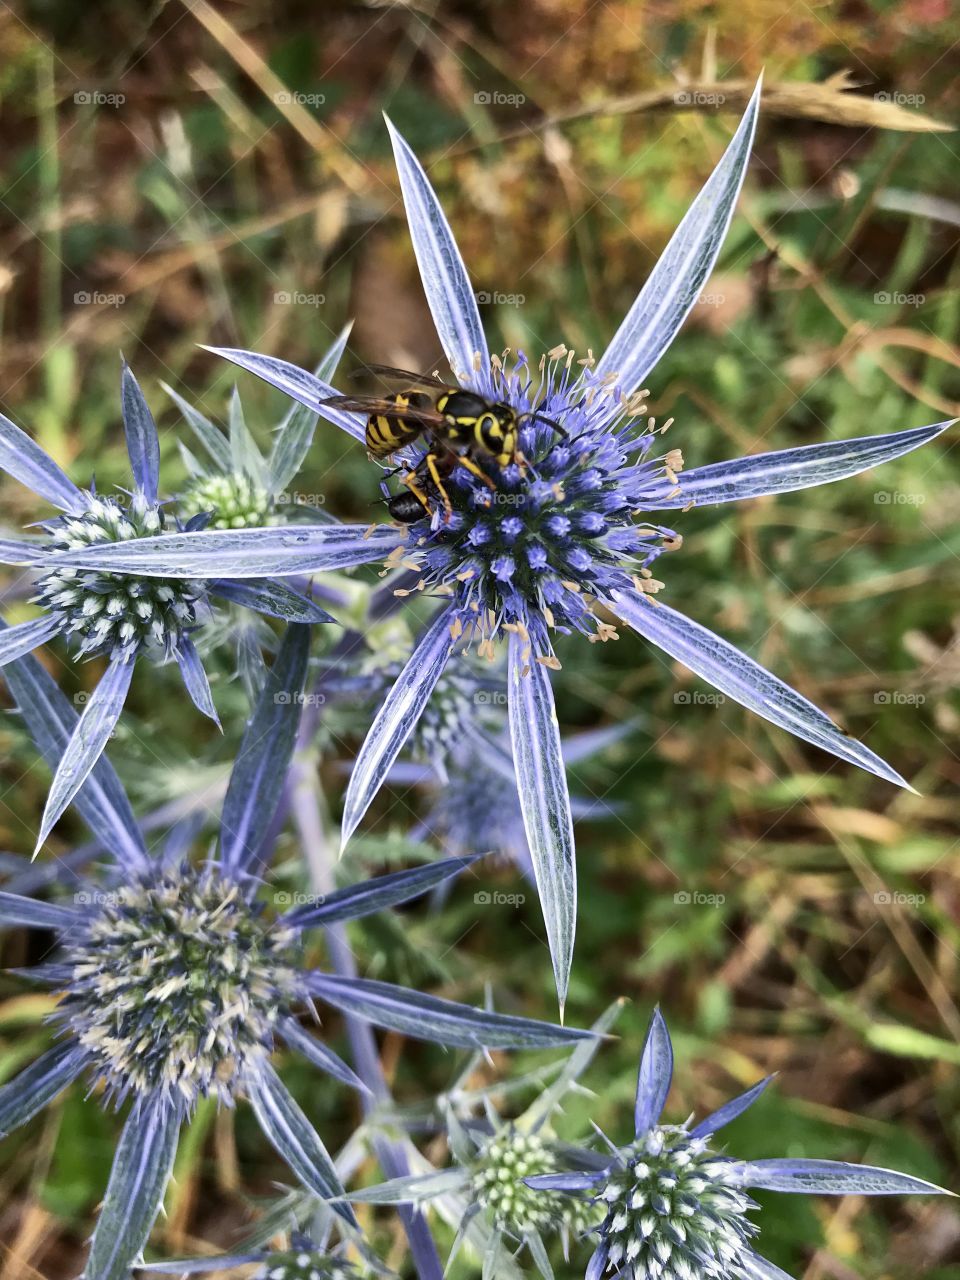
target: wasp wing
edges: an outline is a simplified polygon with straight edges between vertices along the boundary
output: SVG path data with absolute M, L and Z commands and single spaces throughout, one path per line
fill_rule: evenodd
M 444 382 L 435 375 L 415 372 L 394 367 L 376 364 L 371 364 L 364 367 L 351 376 L 362 376 L 368 373 L 389 381 L 401 381 L 408 385 L 417 385 L 437 389 L 452 391 L 460 389 Z
M 385 416 L 403 422 L 411 423 L 429 429 L 442 427 L 445 423 L 444 417 L 434 409 L 427 407 L 417 407 L 399 404 L 396 400 L 384 397 L 340 395 L 324 399 L 318 403 L 371 416 Z

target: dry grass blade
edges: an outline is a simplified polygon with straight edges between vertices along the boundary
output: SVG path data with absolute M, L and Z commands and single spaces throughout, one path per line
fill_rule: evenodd
M 898 100 L 910 95 L 879 93 L 870 96 L 853 91 L 861 86 L 848 72 L 841 72 L 820 83 L 804 81 L 775 81 L 763 84 L 762 105 L 764 115 L 792 119 L 807 119 L 854 128 L 873 128 L 907 132 L 950 132 L 954 126 L 942 122 Z M 667 109 L 694 110 L 712 113 L 720 109 L 735 113 L 743 111 L 755 85 L 753 80 L 711 80 L 689 80 L 679 85 L 606 100 L 551 115 L 538 123 L 501 134 L 499 141 L 529 134 L 530 128 L 539 130 L 587 118 L 634 114 Z

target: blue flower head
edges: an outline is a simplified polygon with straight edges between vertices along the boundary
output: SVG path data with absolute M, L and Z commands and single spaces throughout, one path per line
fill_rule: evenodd
M 62 994 L 54 1015 L 58 1043 L 0 1090 L 0 1136 L 28 1120 L 74 1080 L 85 1077 L 116 1103 L 130 1103 L 85 1274 L 85 1280 L 122 1280 L 147 1238 L 163 1197 L 182 1127 L 205 1096 L 231 1107 L 243 1097 L 251 1104 L 264 1134 L 306 1188 L 324 1201 L 343 1197 L 338 1176 L 322 1140 L 279 1078 L 270 1060 L 282 1043 L 341 1084 L 366 1089 L 356 1074 L 311 1028 L 316 1001 L 395 1032 L 462 1048 L 544 1046 L 579 1041 L 590 1034 L 476 1009 L 386 983 L 305 968 L 305 936 L 315 928 L 361 917 L 421 895 L 464 869 L 464 859 L 453 858 L 381 876 L 285 910 L 264 900 L 262 876 L 296 738 L 308 666 L 309 627 L 290 625 L 241 743 L 224 799 L 216 855 L 198 864 L 183 858 L 179 838 L 159 857 L 148 851 L 119 780 L 105 758 L 96 764 L 76 798 L 77 807 L 114 861 L 107 878 L 84 881 L 71 901 L 51 903 L 10 892 L 0 893 L 0 923 L 42 927 L 59 935 L 59 955 L 31 973 Z M 37 661 L 29 656 L 9 665 L 6 676 L 27 726 L 48 759 L 77 728 L 77 713 Z M 356 1226 L 350 1210 L 340 1209 L 346 1228 Z
M 235 574 L 295 574 L 376 562 L 414 573 L 422 589 L 442 603 L 373 722 L 350 782 L 344 810 L 343 840 L 346 844 L 387 776 L 450 658 L 473 644 L 486 657 L 505 642 L 512 748 L 527 840 L 536 876 L 561 1004 L 565 998 L 574 945 L 577 888 L 572 818 L 551 681 L 556 633 L 582 633 L 592 640 L 610 640 L 620 633 L 611 616 L 743 706 L 813 744 L 896 785 L 908 785 L 898 773 L 797 692 L 723 638 L 666 603 L 665 583 L 657 577 L 664 552 L 681 546 L 671 513 L 789 492 L 849 477 L 933 440 L 948 422 L 859 439 L 821 443 L 688 469 L 645 411 L 645 384 L 694 305 L 718 257 L 746 171 L 760 102 L 759 85 L 727 149 L 692 205 L 602 356 L 579 358 L 561 345 L 537 359 L 492 354 L 464 262 L 430 181 L 406 142 L 390 127 L 414 250 L 445 357 L 460 387 L 506 405 L 520 421 L 518 448 L 504 460 L 477 449 L 443 479 L 450 510 L 435 482 L 420 483 L 430 511 L 410 526 L 304 526 L 297 535 L 268 529 L 161 536 L 134 549 L 96 548 L 71 555 L 71 565 L 141 567 L 162 548 L 184 579 L 195 575 L 231 538 Z M 219 354 L 259 376 L 363 443 L 366 420 L 324 380 L 279 358 L 225 348 Z M 410 477 L 422 455 L 406 450 L 398 459 Z
M 611 1146 L 612 1156 L 585 1149 L 579 1151 L 579 1170 L 529 1178 L 528 1186 L 551 1196 L 563 1191 L 589 1197 L 603 1213 L 598 1244 L 586 1271 L 586 1280 L 612 1276 L 624 1280 L 790 1280 L 782 1270 L 756 1254 L 752 1243 L 760 1230 L 749 1215 L 759 1208 L 749 1195 L 751 1189 L 835 1195 L 950 1194 L 934 1184 L 890 1170 L 829 1160 L 780 1158 L 741 1162 L 714 1147 L 714 1134 L 744 1112 L 764 1091 L 773 1077 L 763 1080 L 697 1124 L 669 1125 L 661 1119 L 672 1081 L 673 1049 L 665 1022 L 657 1009 L 651 1019 L 639 1069 L 633 1141 L 621 1148 Z M 578 1165 L 576 1149 L 568 1151 L 571 1166 Z

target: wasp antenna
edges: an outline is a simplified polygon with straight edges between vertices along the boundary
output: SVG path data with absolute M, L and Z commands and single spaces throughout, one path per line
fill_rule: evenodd
M 548 425 L 562 438 L 568 438 L 568 434 L 562 426 L 555 420 L 543 414 L 536 411 L 530 411 L 520 416 L 518 421 L 521 422 L 528 418 L 538 420 Z

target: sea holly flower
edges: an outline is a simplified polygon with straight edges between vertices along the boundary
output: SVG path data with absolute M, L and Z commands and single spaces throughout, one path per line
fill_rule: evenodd
M 348 788 L 343 823 L 344 844 L 357 827 L 424 708 L 450 657 L 475 642 L 483 655 L 506 643 L 512 748 L 526 832 L 540 894 L 561 1005 L 567 989 L 576 925 L 576 880 L 573 826 L 550 675 L 557 664 L 551 636 L 576 632 L 598 641 L 617 637 L 610 614 L 730 697 L 783 729 L 896 785 L 908 785 L 898 773 L 788 685 L 719 636 L 657 597 L 665 583 L 654 575 L 653 564 L 682 545 L 679 531 L 660 522 L 665 513 L 793 491 L 839 480 L 901 455 L 935 438 L 949 423 L 771 452 L 686 470 L 679 449 L 663 447 L 662 431 L 644 411 L 644 385 L 697 299 L 720 251 L 746 170 L 760 103 L 759 85 L 726 151 L 684 218 L 602 357 L 579 360 L 561 344 L 532 365 L 520 354 L 512 363 L 489 351 L 469 277 L 442 209 L 418 160 L 390 126 L 413 245 L 428 301 L 447 360 L 460 386 L 508 405 L 520 418 L 517 459 L 503 467 L 479 451 L 471 459 L 482 475 L 457 465 L 444 481 L 451 511 L 428 483 L 423 490 L 430 510 L 416 523 L 399 527 L 327 526 L 168 535 L 135 546 L 96 548 L 70 555 L 64 563 L 164 574 L 190 578 L 224 554 L 230 557 L 232 575 L 298 574 L 377 561 L 416 571 L 421 588 L 444 600 L 371 726 Z M 281 359 L 235 349 L 213 349 L 320 414 L 360 443 L 365 439 L 365 418 L 345 406 L 329 383 Z M 424 453 L 413 449 L 402 456 L 415 469 Z
M 177 511 L 184 523 L 206 513 L 206 528 L 225 530 L 276 525 L 307 514 L 314 520 L 322 515 L 315 504 L 306 504 L 302 495 L 291 495 L 288 490 L 311 448 L 318 418 L 318 412 L 296 403 L 277 426 L 268 456 L 263 455 L 247 426 L 239 396 L 235 388 L 230 403 L 227 435 L 169 385 L 162 384 L 181 411 L 203 455 L 199 458 L 181 443 L 180 452 L 190 479 L 176 500 Z M 343 353 L 350 331 L 349 325 L 344 328 L 315 371 L 316 376 L 325 379 L 332 377 Z
M 150 542 L 168 526 L 159 491 L 159 441 L 153 417 L 132 371 L 123 363 L 121 379 L 122 416 L 134 486 L 131 493 L 107 496 L 78 488 L 26 433 L 0 414 L 0 467 L 63 513 L 42 523 L 44 538 L 0 540 L 0 561 L 28 566 L 36 576 L 35 602 L 44 610 L 39 617 L 5 630 L 0 638 L 0 667 L 61 635 L 80 657 L 105 657 L 108 668 L 87 703 L 82 718 L 57 762 L 36 845 L 40 847 L 95 765 L 119 720 L 138 657 L 177 662 L 188 694 L 199 710 L 219 724 L 209 684 L 192 635 L 209 617 L 213 598 L 234 599 L 263 614 L 299 622 L 328 622 L 334 620 L 313 602 L 283 583 L 256 581 L 231 582 L 213 571 L 198 578 L 169 575 L 154 577 L 64 565 L 62 555 L 87 547 Z
M 440 1170 L 431 1168 L 350 1193 L 351 1203 L 433 1205 L 457 1230 L 446 1269 L 465 1243 L 483 1259 L 483 1276 L 504 1280 L 520 1280 L 515 1258 L 526 1249 L 543 1280 L 553 1280 L 548 1247 L 558 1240 L 567 1259 L 571 1240 L 581 1235 L 600 1218 L 590 1204 L 529 1186 L 531 1179 L 556 1174 L 568 1166 L 568 1147 L 555 1136 L 551 1122 L 567 1094 L 578 1088 L 578 1082 L 619 1011 L 621 1002 L 616 1002 L 605 1011 L 591 1029 L 597 1039 L 578 1044 L 549 1083 L 540 1080 L 535 1100 L 513 1120 L 503 1120 L 492 1102 L 497 1089 L 471 1090 L 468 1083 L 480 1064 L 474 1058 L 439 1103 L 440 1118 L 454 1166 Z M 523 1079 L 510 1083 L 513 1090 L 530 1082 Z
M 296 738 L 308 662 L 309 627 L 290 626 L 244 736 L 224 798 L 217 854 L 197 865 L 185 858 L 176 840 L 165 857 L 150 856 L 118 779 L 105 757 L 97 762 L 78 797 L 82 814 L 117 860 L 106 880 L 84 882 L 71 902 L 47 902 L 0 892 L 0 923 L 48 929 L 59 937 L 59 954 L 29 972 L 61 994 L 53 1018 L 58 1034 L 56 1045 L 0 1089 L 0 1136 L 28 1120 L 72 1082 L 83 1077 L 109 1101 L 130 1104 L 85 1270 L 85 1280 L 121 1280 L 138 1257 L 160 1208 L 181 1132 L 200 1099 L 211 1095 L 227 1107 L 246 1097 L 265 1136 L 307 1189 L 323 1200 L 343 1197 L 337 1173 L 324 1144 L 270 1062 L 281 1042 L 341 1084 L 365 1088 L 351 1068 L 300 1019 L 304 1013 L 316 1021 L 315 1001 L 402 1034 L 466 1049 L 554 1046 L 589 1038 L 591 1034 L 494 1013 L 378 981 L 347 979 L 303 966 L 307 931 L 341 921 L 356 919 L 421 895 L 463 868 L 463 859 L 450 859 L 360 882 L 288 911 L 269 911 L 260 894 L 271 836 Z M 38 662 L 29 656 L 9 665 L 7 677 L 18 707 L 44 756 L 55 756 L 60 742 L 77 731 L 77 714 Z M 340 1208 L 346 1226 L 355 1225 L 351 1211 Z
M 751 1189 L 831 1195 L 950 1194 L 941 1187 L 912 1176 L 881 1168 L 829 1160 L 786 1158 L 740 1161 L 715 1148 L 714 1135 L 749 1108 L 765 1090 L 773 1077 L 762 1080 L 697 1124 L 667 1125 L 660 1120 L 672 1082 L 673 1050 L 666 1023 L 657 1009 L 649 1025 L 638 1074 L 633 1140 L 619 1149 L 607 1140 L 612 1156 L 585 1149 L 567 1151 L 571 1170 L 527 1179 L 527 1186 L 552 1196 L 564 1192 L 588 1198 L 604 1212 L 597 1247 L 587 1268 L 586 1280 L 599 1280 L 606 1275 L 635 1280 L 790 1280 L 786 1273 L 757 1254 L 752 1246 L 759 1229 L 749 1216 L 759 1207 L 749 1196 Z

